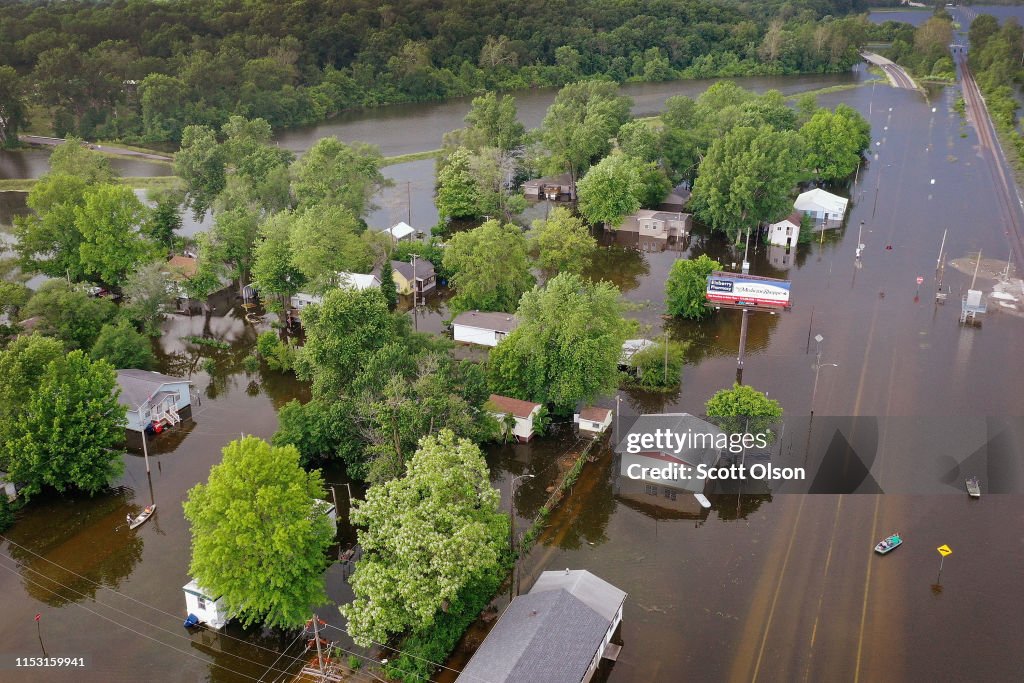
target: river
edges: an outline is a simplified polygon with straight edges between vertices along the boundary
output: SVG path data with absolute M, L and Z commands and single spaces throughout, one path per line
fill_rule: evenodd
M 590 466 L 523 566 L 523 591 L 542 569 L 587 568 L 628 592 L 619 662 L 601 677 L 616 682 L 673 681 L 695 676 L 712 680 L 1014 680 L 1024 664 L 1019 622 L 1024 592 L 1017 580 L 1024 558 L 1021 495 L 988 495 L 973 504 L 952 484 L 947 495 L 713 495 L 713 510 L 701 513 L 688 501 L 633 494 L 608 451 Z M 942 281 L 953 290 L 946 306 L 933 305 L 936 257 L 944 228 L 950 259 L 982 250 L 993 258 L 1006 258 L 1008 247 L 977 152 L 975 133 L 952 110 L 953 90 L 933 90 L 928 103 L 917 93 L 876 85 L 821 96 L 826 107 L 846 101 L 871 119 L 877 151 L 848 192 L 853 199 L 846 229 L 790 252 L 757 248 L 751 273 L 792 278 L 795 308 L 785 315 L 752 315 L 744 381 L 779 399 L 789 416 L 808 415 L 814 378 L 812 333 L 823 335 L 822 360 L 839 366 L 822 368 L 807 438 L 811 452 L 829 447 L 828 415 L 971 416 L 1019 414 L 1024 367 L 1017 358 L 1024 319 L 1007 312 L 992 313 L 977 330 L 957 325 L 957 300 L 971 276 L 947 266 Z M 200 402 L 192 424 L 158 438 L 150 479 L 139 456 L 128 456 L 126 473 L 109 495 L 42 499 L 23 514 L 0 553 L 0 591 L 5 597 L 0 639 L 10 656 L 86 656 L 86 670 L 19 675 L 18 680 L 134 681 L 138 679 L 235 682 L 274 677 L 299 654 L 298 645 L 274 663 L 292 639 L 231 626 L 225 635 L 188 636 L 181 627 L 189 549 L 181 505 L 191 485 L 205 480 L 224 443 L 243 432 L 270 437 L 279 405 L 306 389 L 274 372 L 245 373 L 241 363 L 256 333 L 242 321 L 237 301 L 227 294 L 209 316 L 174 317 L 160 342 L 162 369 L 192 376 Z M 675 259 L 706 252 L 728 262 L 739 259 L 732 247 L 699 231 L 688 241 L 664 252 L 608 235 L 592 274 L 615 280 L 632 303 L 652 302 L 633 315 L 691 345 L 680 391 L 674 395 L 621 392 L 623 415 L 667 409 L 700 413 L 707 397 L 734 379 L 739 314 L 723 311 L 704 324 L 662 321 L 664 280 Z M 556 461 L 575 441 L 566 427 L 528 445 L 487 448 L 494 483 L 506 493 L 512 475 L 538 473 L 519 487 L 514 505 L 522 529 L 543 500 Z M 415 314 L 418 329 L 439 331 L 445 314 L 443 292 Z M 125 514 L 153 501 L 161 505 L 154 519 L 131 536 L 121 527 Z M 907 536 L 906 547 L 885 558 L 872 558 L 871 545 L 895 529 Z M 334 564 L 326 577 L 331 600 L 346 602 L 345 566 Z M 874 475 L 903 466 L 896 444 L 882 444 Z M 188 334 L 206 334 L 230 343 L 226 352 L 182 345 Z M 936 582 L 937 547 L 945 542 L 955 549 Z M 335 606 L 317 610 L 334 628 L 343 626 Z M 863 219 L 865 251 L 858 269 L 853 254 Z M 216 362 L 212 378 L 200 369 L 199 356 L 212 354 Z M 354 531 L 341 523 L 338 549 L 352 542 Z M 654 100 L 675 94 L 680 84 L 662 84 Z M 912 444 L 906 455 L 927 460 L 929 449 Z M 328 469 L 326 480 L 344 485 L 344 473 Z M 335 485 L 344 521 L 347 492 Z M 458 112 L 438 115 L 458 124 Z M 446 105 L 422 105 L 425 113 Z

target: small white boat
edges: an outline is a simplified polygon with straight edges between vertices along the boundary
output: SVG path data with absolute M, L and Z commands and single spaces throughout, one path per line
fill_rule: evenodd
M 977 477 L 973 477 L 966 480 L 966 488 L 968 493 L 971 498 L 980 498 L 981 492 L 980 483 Z
M 132 520 L 129 526 L 130 530 L 136 528 L 148 520 L 156 510 L 156 504 L 145 507 L 142 513 L 141 513 Z
M 898 533 L 894 533 L 877 544 L 874 549 L 877 553 L 885 555 L 903 543 L 903 539 Z

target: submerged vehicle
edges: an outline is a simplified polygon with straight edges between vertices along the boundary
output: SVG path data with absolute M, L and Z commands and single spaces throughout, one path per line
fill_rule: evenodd
M 880 554 L 886 554 L 894 549 L 903 543 L 903 539 L 898 533 L 894 533 L 878 543 L 873 550 Z

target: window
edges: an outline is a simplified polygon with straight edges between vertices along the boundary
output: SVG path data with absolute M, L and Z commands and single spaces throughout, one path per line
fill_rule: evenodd
M 645 492 L 649 495 L 658 496 L 658 487 L 653 485 L 645 485 Z
M 204 610 L 207 608 L 206 600 L 205 596 L 198 596 L 198 608 Z
M 677 497 L 676 491 L 665 487 L 664 492 L 664 497 L 671 501 L 675 501 Z

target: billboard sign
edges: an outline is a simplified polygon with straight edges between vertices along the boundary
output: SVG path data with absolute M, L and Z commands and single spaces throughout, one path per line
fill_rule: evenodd
M 715 271 L 707 277 L 706 300 L 708 305 L 744 308 L 774 309 L 789 309 L 792 304 L 790 297 L 791 281 Z

